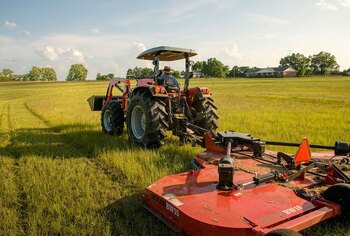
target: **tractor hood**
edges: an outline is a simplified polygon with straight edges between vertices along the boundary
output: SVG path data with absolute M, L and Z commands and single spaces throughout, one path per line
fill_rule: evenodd
M 196 51 L 192 49 L 188 49 L 180 48 L 165 46 L 160 46 L 158 47 L 152 48 L 145 51 L 138 55 L 137 59 L 150 60 L 154 60 L 154 59 L 156 55 L 160 55 L 159 61 L 173 61 L 177 60 L 184 59 L 187 57 L 185 56 L 191 57 L 197 55 Z

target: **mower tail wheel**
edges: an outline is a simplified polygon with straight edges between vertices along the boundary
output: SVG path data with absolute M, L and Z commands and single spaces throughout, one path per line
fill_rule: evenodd
M 213 99 L 210 97 L 206 98 L 203 98 L 196 101 L 192 106 L 194 110 L 194 115 L 193 113 L 194 120 L 194 124 L 203 128 L 209 130 L 215 131 L 218 127 L 218 121 L 219 117 L 217 114 L 217 108 L 214 103 Z
M 350 214 L 350 184 L 340 183 L 341 184 L 336 184 L 330 187 L 323 192 L 322 195 L 325 199 L 331 201 L 340 205 L 342 214 L 343 215 L 349 216 Z
M 302 236 L 301 234 L 297 232 L 290 229 L 278 229 L 276 230 L 270 231 L 270 232 L 265 235 L 267 236 Z
M 166 105 L 163 101 L 158 98 L 151 96 L 148 92 L 144 91 L 140 91 L 135 93 L 130 101 L 128 108 L 127 115 L 127 122 L 129 141 L 136 144 L 149 148 L 158 148 L 163 144 L 163 140 L 166 136 L 166 132 L 169 126 L 168 121 L 168 114 L 165 107 Z
M 102 130 L 103 132 L 114 136 L 118 135 L 118 136 L 122 134 L 124 126 L 124 112 L 121 106 L 118 102 L 113 101 L 113 102 L 106 103 L 102 109 L 101 116 L 101 122 Z

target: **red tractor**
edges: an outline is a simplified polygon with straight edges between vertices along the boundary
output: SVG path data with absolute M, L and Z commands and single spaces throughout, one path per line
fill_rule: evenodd
M 215 131 L 218 126 L 217 122 L 218 118 L 217 112 L 217 108 L 214 103 L 210 89 L 203 87 L 199 87 L 189 88 L 189 81 L 192 77 L 190 57 L 197 55 L 194 50 L 164 46 L 160 46 L 143 52 L 136 58 L 146 60 L 152 60 L 154 67 L 154 76 L 147 78 L 138 79 L 136 87 L 132 88 L 128 79 L 120 78 L 115 78 L 111 79 L 106 96 L 93 96 L 88 99 L 91 109 L 95 111 L 102 110 L 101 117 L 102 130 L 106 133 L 113 135 L 122 135 L 125 120 L 127 125 L 129 142 L 149 148 L 157 148 L 161 146 L 166 135 L 167 130 L 171 130 L 175 136 L 179 136 L 182 142 L 191 141 L 203 144 L 203 135 L 207 130 Z M 163 70 L 160 69 L 159 61 L 172 61 L 185 59 L 184 87 L 181 91 L 180 84 L 172 74 L 173 72 L 169 66 L 165 66 Z M 113 90 L 114 86 L 124 94 L 121 96 L 113 96 Z M 119 86 L 121 82 L 125 83 L 124 87 Z

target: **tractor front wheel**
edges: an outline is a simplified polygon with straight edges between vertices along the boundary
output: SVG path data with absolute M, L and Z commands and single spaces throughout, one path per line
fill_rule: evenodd
M 205 129 L 215 131 L 218 127 L 218 120 L 219 118 L 217 114 L 217 108 L 214 103 L 213 99 L 210 97 L 206 98 L 202 98 L 197 100 L 192 106 L 194 120 L 194 124 Z
M 124 126 L 124 112 L 121 106 L 118 102 L 113 101 L 113 102 L 106 103 L 103 108 L 101 114 L 101 122 L 102 130 L 103 132 L 114 136 L 118 135 L 118 136 L 122 134 Z
M 127 122 L 129 141 L 132 143 L 140 145 L 144 147 L 151 148 L 158 148 L 163 144 L 163 140 L 166 136 L 166 132 L 169 126 L 168 123 L 168 114 L 165 108 L 165 103 L 161 100 L 157 98 L 153 97 L 147 92 L 140 91 L 133 95 L 130 101 L 127 112 Z

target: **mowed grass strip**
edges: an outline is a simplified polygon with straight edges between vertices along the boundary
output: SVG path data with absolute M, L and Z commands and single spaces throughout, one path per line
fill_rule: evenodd
M 1 157 L 0 160 L 0 234 L 6 235 L 10 235 L 23 234 L 24 232 L 21 223 L 21 217 L 20 210 L 19 192 L 17 183 L 16 179 L 17 177 L 15 168 L 15 161 L 11 158 L 5 157 Z
M 6 168 L 12 171 L 3 182 L 11 182 L 15 190 L 14 207 L 10 208 L 17 215 L 18 221 L 11 226 L 7 226 L 9 234 L 54 234 L 125 235 L 167 235 L 172 232 L 163 224 L 143 209 L 141 199 L 145 187 L 163 176 L 188 170 L 190 167 L 189 160 L 202 150 L 200 147 L 192 148 L 188 145 L 178 147 L 178 139 L 170 135 L 165 141 L 166 145 L 157 150 L 146 150 L 130 145 L 125 134 L 119 137 L 113 137 L 103 134 L 100 127 L 100 112 L 91 112 L 85 99 L 93 95 L 104 95 L 109 82 L 87 82 L 83 83 L 2 83 L 0 87 L 0 99 L 1 137 L 7 137 L 0 141 L 0 160 L 10 160 Z M 348 126 L 350 119 L 350 78 L 333 78 L 247 79 L 191 79 L 191 86 L 207 86 L 212 90 L 219 114 L 219 130 L 231 129 L 242 132 L 247 132 L 262 139 L 298 142 L 306 135 L 312 143 L 331 145 L 337 140 L 350 141 Z M 305 231 L 307 235 L 347 235 L 350 227 L 344 221 L 337 219 L 322 224 Z M 8 204 L 9 200 L 5 196 L 6 200 L 0 199 L 0 204 Z M 294 152 L 293 148 L 284 150 Z
M 122 192 L 118 183 L 113 182 L 91 162 L 85 158 L 77 159 L 61 160 L 45 159 L 34 157 L 27 157 L 19 159 L 19 168 L 18 175 L 25 200 L 26 216 L 24 220 L 25 230 L 26 234 L 37 235 L 57 234 L 70 235 L 106 235 L 110 234 L 110 229 L 108 220 L 103 215 L 104 207 L 111 203 L 116 199 L 123 197 Z

